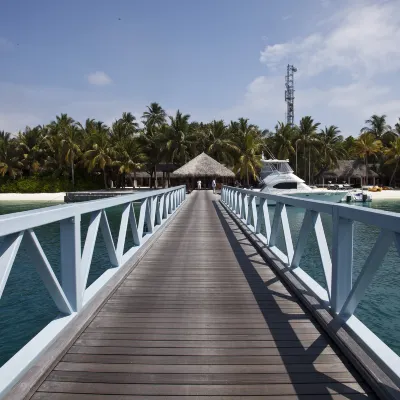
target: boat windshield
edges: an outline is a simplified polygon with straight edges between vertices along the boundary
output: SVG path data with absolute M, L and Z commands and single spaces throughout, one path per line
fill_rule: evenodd
M 287 162 L 279 162 L 275 163 L 273 162 L 269 162 L 267 163 L 263 163 L 263 166 L 261 170 L 261 178 L 263 179 L 267 176 L 273 173 L 279 174 L 288 173 L 293 173 L 293 171 L 290 166 Z

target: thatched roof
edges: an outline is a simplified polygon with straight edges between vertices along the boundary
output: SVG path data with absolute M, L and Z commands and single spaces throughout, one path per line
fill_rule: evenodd
M 334 177 L 346 179 L 351 178 L 366 178 L 366 169 L 365 165 L 362 161 L 356 160 L 339 160 L 338 165 L 335 169 L 322 173 L 323 178 L 330 178 Z M 379 177 L 379 175 L 369 167 L 368 172 L 368 177 Z
M 171 177 L 227 177 L 232 178 L 236 176 L 232 171 L 221 164 L 203 152 L 199 155 L 172 173 Z

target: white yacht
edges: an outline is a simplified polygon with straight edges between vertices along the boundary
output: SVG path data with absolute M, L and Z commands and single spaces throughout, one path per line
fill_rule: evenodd
M 316 200 L 331 202 L 341 202 L 346 196 L 348 192 L 347 190 L 337 190 L 315 189 L 307 185 L 304 180 L 301 179 L 293 173 L 288 160 L 266 159 L 262 155 L 262 167 L 260 175 L 260 179 L 261 187 L 253 190 L 271 194 L 282 195 L 287 195 Z M 268 204 L 273 204 L 270 200 Z

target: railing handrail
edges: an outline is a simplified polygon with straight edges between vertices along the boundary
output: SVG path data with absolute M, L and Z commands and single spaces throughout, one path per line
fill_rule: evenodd
M 185 185 L 182 185 L 165 189 L 144 191 L 139 193 L 131 194 L 124 194 L 109 198 L 103 199 L 92 200 L 66 205 L 65 204 L 25 211 L 7 214 L 0 216 L 0 237 L 28 229 L 48 224 L 54 222 L 80 215 L 112 207 L 146 199 L 151 197 L 168 193 L 180 189 L 185 188 Z
M 296 276 L 298 280 L 314 294 L 331 313 L 336 322 L 349 328 L 365 346 L 370 357 L 400 386 L 400 357 L 353 314 L 360 303 L 389 249 L 390 245 L 394 244 L 400 257 L 400 215 L 392 212 L 373 209 L 358 208 L 353 206 L 289 196 L 271 194 L 228 186 L 222 186 L 221 202 L 236 215 L 263 244 L 271 252 Z M 380 233 L 357 277 L 353 283 L 353 242 L 355 221 L 380 228 Z M 309 236 L 314 230 L 318 249 L 321 258 L 323 274 L 327 290 L 314 280 L 300 265 Z M 305 213 L 296 244 L 293 242 L 290 224 L 286 209 L 287 205 L 305 209 Z M 332 220 L 332 258 L 329 250 L 320 213 L 330 214 Z M 283 229 L 283 238 L 286 249 L 286 254 L 276 246 L 280 225 Z M 272 223 L 271 224 L 268 208 L 268 200 L 276 204 Z M 255 198 L 259 198 L 259 207 L 257 208 Z M 260 232 L 263 223 L 266 232 Z
M 48 346 L 74 319 L 122 267 L 126 266 L 135 254 L 184 201 L 186 197 L 186 187 L 182 185 L 166 189 L 154 190 L 104 199 L 50 207 L 0 216 L 0 237 L 4 238 L 0 246 L 0 299 L 6 285 L 17 254 L 21 246 L 27 248 L 27 253 L 55 304 L 62 314 L 45 327 L 28 343 L 0 368 L 0 397 L 1 399 L 17 380 Z M 59 281 L 33 228 L 55 222 L 60 222 L 60 264 L 61 280 Z M 109 259 L 108 269 L 87 288 L 87 283 L 97 237 L 101 232 Z M 113 238 L 105 209 L 123 205 L 117 241 Z M 90 213 L 90 219 L 82 250 L 81 215 Z M 131 231 L 133 242 L 125 252 L 125 247 L 128 229 Z M 134 203 L 139 203 L 139 213 L 134 208 Z
M 304 199 L 299 197 L 284 195 L 280 195 L 260 192 L 252 190 L 228 186 L 223 185 L 223 188 L 231 189 L 249 196 L 256 196 L 268 200 L 272 200 L 278 202 L 283 202 L 287 205 L 333 215 L 336 211 L 341 218 L 346 218 L 385 229 L 400 233 L 400 214 L 394 212 L 368 208 L 357 208 L 353 206 L 341 203 L 332 203 L 311 199 Z

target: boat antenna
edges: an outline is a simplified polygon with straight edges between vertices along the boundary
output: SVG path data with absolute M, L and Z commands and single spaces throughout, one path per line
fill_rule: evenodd
M 272 159 L 276 159 L 272 152 L 271 151 L 268 147 L 267 145 L 265 148 L 265 149 L 268 155 L 268 157 L 270 157 Z M 262 157 L 264 160 L 264 153 L 262 153 Z

